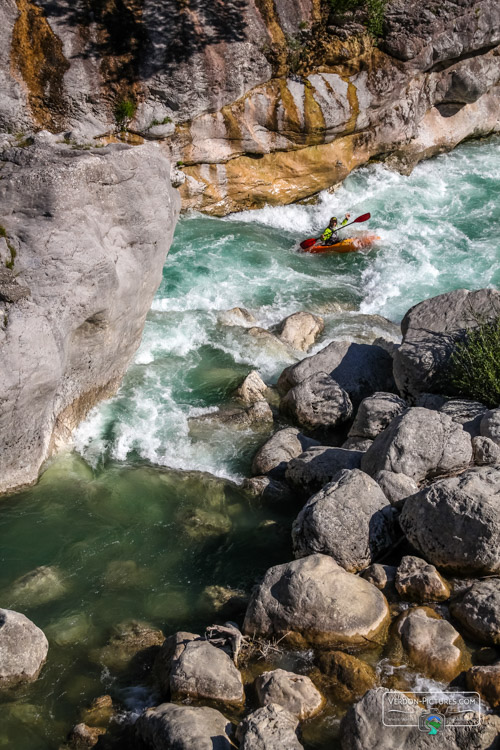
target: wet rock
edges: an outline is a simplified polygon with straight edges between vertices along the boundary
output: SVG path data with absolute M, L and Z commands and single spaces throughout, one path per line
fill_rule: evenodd
M 306 379 L 319 373 L 327 373 L 348 395 L 355 408 L 365 398 L 377 391 L 394 391 L 395 387 L 392 372 L 392 357 L 381 347 L 372 345 L 352 343 L 345 341 L 338 341 L 331 343 L 315 355 L 304 359 L 300 362 L 285 369 L 278 380 L 278 388 L 280 393 L 284 394 Z
M 446 415 L 419 407 L 409 408 L 405 413 L 394 419 L 386 430 L 375 438 L 373 445 L 364 455 L 361 466 L 363 470 L 372 475 L 383 470 L 406 474 L 417 482 L 426 478 L 467 468 L 472 460 L 472 450 L 470 437 L 461 426 Z
M 283 398 L 280 405 L 280 411 L 301 426 L 309 430 L 332 430 L 339 427 L 352 416 L 352 404 L 348 395 L 327 373 L 316 373 L 289 390 Z
M 210 700 L 229 705 L 240 705 L 244 699 L 243 685 L 240 673 L 227 653 L 199 636 L 189 633 L 179 632 L 166 639 L 158 655 L 155 666 L 155 671 L 165 695 L 171 696 L 172 700 L 182 700 L 189 697 L 198 700 Z
M 385 565 L 376 563 L 369 566 L 363 571 L 361 572 L 361 576 L 382 591 L 386 596 L 393 593 L 395 589 L 394 584 L 397 569 L 396 566 Z
M 268 476 L 256 476 L 245 480 L 242 485 L 243 489 L 247 490 L 252 497 L 259 498 L 262 502 L 272 504 L 281 504 L 286 503 L 292 499 L 292 495 L 289 485 L 271 478 Z
M 413 546 L 430 562 L 443 570 L 468 575 L 500 572 L 500 470 L 488 467 L 480 467 L 466 471 L 462 475 L 437 481 L 406 500 L 399 520 L 404 533 Z
M 406 498 L 418 492 L 418 486 L 416 482 L 405 474 L 382 470 L 377 472 L 374 476 L 375 481 L 379 484 L 382 490 L 392 506 L 399 510 L 403 507 Z
M 302 750 L 302 746 L 297 737 L 298 718 L 281 706 L 272 703 L 258 709 L 246 717 L 237 727 L 236 734 L 240 744 L 240 750 Z
M 203 508 L 196 507 L 181 509 L 177 517 L 183 528 L 184 533 L 193 541 L 200 541 L 225 535 L 231 531 L 232 525 L 231 521 L 226 514 L 213 510 L 207 510 Z
M 318 442 L 301 434 L 298 429 L 292 428 L 286 428 L 276 432 L 258 451 L 253 460 L 252 465 L 252 473 L 257 475 L 264 474 L 268 474 L 274 478 L 282 479 L 285 475 L 286 466 L 291 459 L 298 456 L 310 447 L 319 444 Z
M 454 618 L 465 628 L 467 633 L 476 641 L 490 645 L 500 645 L 500 578 L 489 578 L 475 583 L 462 595 L 450 602 L 450 611 Z
M 135 725 L 137 737 L 151 750 L 208 750 L 231 750 L 234 746 L 230 740 L 232 724 L 218 711 L 207 706 L 199 707 L 164 703 L 156 707 L 148 709 L 141 715 Z
M 89 726 L 84 723 L 78 723 L 72 730 L 68 739 L 71 750 L 84 750 L 95 747 L 99 741 L 99 737 L 106 733 L 106 729 Z
M 218 319 L 221 324 L 228 326 L 237 326 L 250 327 L 254 326 L 257 321 L 253 314 L 244 308 L 239 307 L 235 307 L 231 309 L 223 312 L 219 314 Z
M 260 348 L 264 347 L 273 357 L 290 360 L 291 356 L 293 359 L 292 351 L 288 345 L 277 336 L 270 331 L 260 327 L 254 326 L 246 329 L 246 334 L 253 340 L 253 344 L 258 346 Z
M 475 666 L 468 670 L 466 674 L 466 678 L 467 688 L 472 691 L 478 692 L 481 696 L 492 708 L 496 708 L 500 707 L 500 662 L 493 665 L 485 666 Z
M 463 651 L 464 646 L 460 635 L 450 623 L 442 619 L 430 608 L 419 607 L 407 611 L 400 616 L 396 627 L 404 649 L 412 665 L 419 671 L 434 679 L 449 682 L 459 674 L 463 667 L 464 656 Z
M 315 342 L 324 329 L 324 322 L 322 318 L 307 312 L 301 311 L 288 316 L 280 323 L 277 330 L 280 337 L 284 342 L 293 348 L 300 351 L 307 351 Z
M 387 427 L 392 421 L 396 417 L 403 413 L 407 406 L 406 402 L 402 399 L 394 394 L 390 393 L 377 392 L 363 400 L 359 406 L 356 416 L 349 432 L 349 437 L 357 437 L 373 439 Z
M 445 402 L 439 409 L 440 412 L 448 415 L 456 422 L 462 425 L 464 430 L 469 433 L 472 437 L 479 435 L 481 421 L 487 410 L 487 406 L 479 402 L 463 399 L 452 399 Z
M 451 593 L 449 587 L 434 566 L 419 558 L 414 556 L 404 556 L 397 570 L 395 581 L 395 585 L 398 592 L 403 599 L 420 603 L 431 601 L 443 601 L 449 598 Z
M 104 695 L 98 697 L 92 701 L 91 705 L 82 712 L 82 722 L 90 726 L 107 727 L 111 721 L 114 713 L 113 702 L 110 695 Z
M 273 422 L 273 416 L 272 411 L 269 405 L 266 401 L 260 400 L 245 408 L 226 408 L 189 419 L 190 427 L 190 431 L 207 423 L 215 423 L 237 429 L 246 429 L 261 424 L 268 424 Z
M 500 445 L 487 437 L 477 436 L 472 439 L 473 457 L 474 463 L 479 466 L 488 465 L 496 465 L 500 464 Z
M 500 445 L 500 408 L 487 411 L 481 419 L 480 428 L 480 435 L 484 437 L 488 438 L 498 445 Z
M 359 437 L 348 437 L 346 441 L 340 446 L 343 448 L 349 450 L 355 450 L 365 452 L 369 449 L 373 442 L 373 440 Z
M 351 703 L 359 698 L 376 685 L 377 681 L 374 669 L 367 663 L 352 655 L 339 651 L 328 651 L 320 654 L 317 660 L 317 665 L 323 676 L 325 683 L 333 693 L 335 700 L 347 703 Z
M 320 711 L 324 703 L 324 699 L 309 677 L 280 669 L 262 673 L 255 681 L 255 686 L 259 701 L 261 705 L 276 704 L 280 705 L 300 720 L 310 718 Z
M 46 659 L 48 651 L 48 642 L 42 630 L 22 614 L 8 609 L 0 609 L 0 687 L 7 687 L 25 682 L 30 682 L 36 679 Z
M 235 393 L 235 397 L 246 405 L 251 405 L 260 401 L 264 401 L 267 387 L 257 371 L 252 371 L 246 377 Z
M 241 590 L 219 585 L 211 585 L 204 588 L 201 599 L 202 605 L 206 608 L 215 613 L 219 613 L 228 619 L 234 619 L 244 614 L 245 610 L 248 605 L 249 597 L 245 592 Z
M 274 566 L 267 571 L 262 582 L 253 595 L 246 613 L 243 629 L 247 635 L 258 634 L 271 637 L 286 637 L 287 642 L 301 647 L 312 644 L 321 648 L 335 648 L 352 646 L 368 648 L 384 636 L 388 618 L 388 607 L 384 596 L 373 586 L 363 579 L 348 573 L 329 556 L 317 554 L 282 565 Z
M 138 566 L 134 560 L 116 560 L 111 562 L 107 565 L 104 577 L 104 583 L 107 589 L 122 589 L 135 588 L 147 585 L 150 579 L 149 571 L 146 568 Z
M 381 687 L 368 691 L 359 702 L 350 708 L 341 723 L 340 732 L 341 746 L 342 750 L 408 750 L 431 750 L 435 743 L 435 738 L 421 731 L 418 726 L 419 715 L 426 710 L 416 704 L 410 703 L 406 694 L 396 690 L 391 693 L 399 703 L 395 703 L 396 710 L 405 710 L 405 725 L 386 726 L 381 720 L 386 689 Z M 453 718 L 447 722 L 446 729 L 441 735 L 439 746 L 444 750 L 494 750 L 500 726 L 498 717 L 482 716 L 480 720 L 474 715 L 474 723 L 478 726 L 453 726 Z
M 149 670 L 155 658 L 159 648 L 166 638 L 161 631 L 153 628 L 146 623 L 133 620 L 121 623 L 115 627 L 107 645 L 99 649 L 95 649 L 90 652 L 90 658 L 92 662 L 106 666 L 113 672 L 121 672 L 131 667 L 135 672 L 140 673 Z
M 75 612 L 49 625 L 46 629 L 46 633 L 51 642 L 63 647 L 79 643 L 88 643 L 95 635 L 95 631 L 90 617 L 85 612 Z
M 486 321 L 497 317 L 500 306 L 500 293 L 492 289 L 484 289 L 471 292 L 464 289 L 460 289 L 425 300 L 410 309 L 403 318 L 401 325 L 403 340 L 402 344 L 394 354 L 394 376 L 399 390 L 403 397 L 415 397 L 421 393 L 433 390 L 436 378 L 444 369 L 454 348 L 455 341 L 469 328 L 477 326 L 479 321 Z
M 344 469 L 356 469 L 360 467 L 361 459 L 364 454 L 359 451 L 347 450 L 340 448 L 332 448 L 321 446 L 315 446 L 307 450 L 299 456 L 291 460 L 288 464 L 285 475 L 287 482 L 295 489 L 307 497 L 318 491 L 333 479 L 338 472 Z
M 297 517 L 293 525 L 292 536 L 295 557 L 302 557 L 319 552 L 330 556 L 348 572 L 357 572 L 365 568 L 379 556 L 390 548 L 396 539 L 395 522 L 395 512 L 387 503 L 387 499 L 377 483 L 367 475 L 357 469 L 340 471 L 332 481 L 316 494 L 311 497 Z
M 60 598 L 66 594 L 68 590 L 67 585 L 63 578 L 61 571 L 56 566 L 40 566 L 19 578 L 13 583 L 7 595 L 8 600 L 15 606 L 34 607 L 42 605 Z

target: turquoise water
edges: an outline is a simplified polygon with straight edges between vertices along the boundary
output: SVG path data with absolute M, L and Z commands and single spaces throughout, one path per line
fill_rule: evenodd
M 297 510 L 259 507 L 235 484 L 246 472 L 255 447 L 265 439 L 266 432 L 196 429 L 189 419 L 230 401 L 234 388 L 251 369 L 257 369 L 269 383 L 298 355 L 276 345 L 264 345 L 242 328 L 224 326 L 219 320 L 220 313 L 236 305 L 250 309 L 260 326 L 269 327 L 297 309 L 314 311 L 325 317 L 326 329 L 316 348 L 339 336 L 367 340 L 379 335 L 396 338 L 396 326 L 407 308 L 425 297 L 459 287 L 497 286 L 500 279 L 498 232 L 500 216 L 500 139 L 465 144 L 453 153 L 419 165 L 410 177 L 402 177 L 374 164 L 358 171 L 333 193 L 323 193 L 315 205 L 299 205 L 242 213 L 223 220 L 197 216 L 184 217 L 179 224 L 162 283 L 149 315 L 141 346 L 117 396 L 95 409 L 75 434 L 75 451 L 51 462 L 38 485 L 0 502 L 0 602 L 25 613 L 46 631 L 50 642 L 49 660 L 36 684 L 1 697 L 0 748 L 23 750 L 57 749 L 90 700 L 109 691 L 125 711 L 135 711 L 153 699 L 141 679 L 118 666 L 102 652 L 116 625 L 134 619 L 169 633 L 181 628 L 199 631 L 217 617 L 203 590 L 214 584 L 248 592 L 255 578 L 269 566 L 291 558 L 290 527 Z M 369 228 L 381 238 L 367 254 L 316 257 L 297 253 L 298 240 L 318 233 L 331 216 L 348 210 L 354 215 L 372 212 Z M 50 566 L 57 581 L 44 602 L 34 593 L 20 597 L 14 581 L 39 566 Z M 306 731 L 308 750 L 330 748 L 337 723 L 337 708 Z

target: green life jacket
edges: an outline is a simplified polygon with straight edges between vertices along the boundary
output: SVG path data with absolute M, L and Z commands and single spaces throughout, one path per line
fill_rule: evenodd
M 322 236 L 325 241 L 330 239 L 331 238 L 333 234 L 333 230 L 329 227 L 327 227 L 323 233 L 323 235 Z

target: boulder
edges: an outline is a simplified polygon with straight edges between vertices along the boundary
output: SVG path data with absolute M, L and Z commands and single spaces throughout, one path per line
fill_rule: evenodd
M 9 609 L 0 609 L 0 687 L 9 687 L 20 683 L 32 681 L 36 679 L 46 659 L 48 651 L 48 642 L 42 630 L 37 627 L 34 623 L 22 614 Z
M 205 750 L 231 750 L 234 746 L 230 738 L 232 725 L 219 711 L 206 706 L 200 707 L 164 703 L 156 707 L 147 709 L 138 719 L 135 726 L 137 738 L 152 750 Z
M 361 697 L 368 690 L 374 687 L 377 682 L 375 671 L 369 664 L 352 655 L 339 651 L 328 651 L 320 654 L 317 660 L 317 665 L 322 674 L 324 683 L 333 694 L 335 701 L 340 701 L 344 703 L 351 703 Z
M 479 435 L 481 422 L 486 412 L 488 411 L 487 406 L 479 402 L 463 399 L 451 399 L 446 401 L 439 409 L 440 412 L 448 415 L 456 422 L 462 425 L 464 430 L 469 433 L 472 437 Z
M 374 476 L 375 481 L 379 484 L 382 490 L 392 506 L 399 510 L 403 507 L 406 498 L 418 492 L 418 484 L 411 478 L 404 474 L 391 471 L 382 470 L 377 472 Z
M 473 457 L 474 463 L 479 466 L 496 465 L 500 465 L 500 445 L 487 437 L 477 436 L 472 439 Z
M 252 473 L 257 475 L 268 474 L 274 478 L 280 479 L 284 478 L 286 467 L 289 461 L 293 458 L 298 456 L 310 447 L 320 444 L 318 442 L 301 434 L 298 429 L 292 428 L 286 428 L 276 432 L 258 451 L 253 460 L 252 465 Z
M 9 600 L 14 606 L 35 607 L 42 605 L 60 598 L 66 594 L 68 589 L 61 572 L 56 566 L 40 566 L 22 576 L 15 581 L 8 592 L 7 596 Z
M 68 739 L 70 750 L 86 750 L 95 747 L 99 741 L 99 737 L 105 734 L 106 730 L 103 728 L 89 726 L 84 723 L 78 723 L 72 730 Z
M 410 309 L 403 318 L 401 325 L 403 340 L 401 345 L 394 353 L 394 377 L 400 393 L 405 397 L 415 398 L 419 394 L 433 389 L 437 377 L 442 374 L 453 350 L 456 341 L 462 336 L 466 330 L 476 326 L 481 322 L 496 318 L 500 307 L 500 293 L 492 289 L 483 289 L 471 292 L 465 289 L 459 289 L 423 301 Z
M 255 476 L 244 480 L 241 487 L 248 492 L 251 497 L 258 498 L 263 502 L 271 505 L 276 504 L 280 505 L 288 502 L 293 499 L 290 487 L 283 482 L 273 479 L 268 476 Z
M 211 424 L 215 423 L 238 429 L 243 429 L 273 422 L 273 413 L 268 403 L 264 400 L 260 400 L 245 408 L 225 408 L 199 416 L 189 418 L 190 431 L 207 423 Z
M 488 466 L 471 469 L 459 476 L 439 480 L 406 500 L 399 520 L 404 533 L 413 546 L 430 562 L 443 570 L 468 575 L 476 575 L 500 572 L 500 470 Z
M 218 319 L 221 324 L 228 326 L 235 326 L 250 327 L 255 326 L 257 319 L 247 309 L 239 307 L 235 307 L 220 313 L 219 312 Z
M 393 594 L 395 591 L 394 583 L 397 569 L 396 566 L 384 565 L 376 563 L 369 566 L 363 571 L 361 572 L 361 576 L 379 589 L 387 596 Z
M 450 611 L 453 616 L 465 629 L 474 640 L 489 645 L 500 645 L 500 578 L 489 578 L 475 583 L 462 595 L 454 599 L 450 604 Z
M 420 730 L 418 723 L 420 714 L 427 712 L 418 702 L 406 694 L 397 690 L 391 691 L 391 697 L 395 703 L 388 704 L 386 688 L 380 687 L 368 691 L 359 702 L 349 708 L 341 723 L 340 732 L 341 750 L 420 750 L 432 750 L 436 745 L 436 738 Z M 499 717 L 473 715 L 473 723 L 478 725 L 462 726 L 453 724 L 453 717 L 447 717 L 446 730 L 439 735 L 439 750 L 496 750 L 500 723 Z M 391 705 L 395 715 L 393 720 L 391 713 Z
M 362 452 L 366 452 L 372 444 L 374 440 L 358 437 L 348 437 L 346 441 L 341 445 L 342 448 L 350 450 L 357 450 Z
M 347 450 L 340 448 L 332 448 L 321 446 L 315 446 L 307 450 L 299 456 L 291 460 L 288 464 L 285 475 L 287 482 L 296 490 L 308 497 L 329 483 L 338 472 L 344 469 L 356 469 L 360 467 L 363 453 L 359 451 Z
M 255 687 L 260 704 L 264 706 L 271 704 L 278 704 L 295 716 L 300 720 L 310 718 L 320 711 L 324 703 L 323 697 L 309 677 L 281 669 L 277 669 L 259 675 L 255 681 Z
M 315 342 L 324 329 L 324 322 L 322 318 L 316 315 L 303 311 L 299 311 L 285 318 L 279 325 L 277 331 L 282 340 L 293 348 L 300 351 L 307 351 Z
M 402 558 L 395 577 L 395 585 L 398 592 L 403 599 L 420 603 L 431 601 L 444 601 L 450 597 L 450 588 L 438 572 L 435 567 L 420 558 L 408 555 Z
M 430 608 L 419 607 L 415 609 L 408 610 L 401 615 L 396 626 L 403 647 L 413 667 L 433 679 L 446 682 L 450 682 L 462 671 L 464 659 L 464 644 L 459 634 L 450 623 L 442 619 Z
M 241 705 L 244 699 L 243 685 L 240 673 L 227 653 L 199 636 L 189 633 L 179 632 L 166 639 L 156 659 L 155 670 L 159 682 L 165 694 L 175 700 L 190 698 L 198 700 L 209 700 L 231 705 Z
M 394 418 L 402 414 L 407 407 L 406 402 L 395 394 L 382 392 L 377 392 L 363 400 L 359 406 L 356 416 L 349 432 L 349 437 L 358 437 L 372 440 L 388 426 Z
M 392 373 L 392 356 L 379 346 L 353 343 L 346 341 L 334 341 L 319 352 L 284 370 L 278 381 L 278 390 L 283 394 L 313 375 L 325 373 L 338 383 L 341 388 L 347 392 L 352 403 L 356 408 L 363 399 L 377 391 L 395 391 L 395 386 Z
M 500 662 L 495 664 L 486 666 L 475 666 L 468 670 L 466 674 L 466 678 L 467 688 L 472 691 L 478 692 L 485 701 L 493 708 L 500 708 Z
M 315 373 L 288 391 L 281 401 L 280 408 L 281 412 L 301 426 L 309 430 L 333 430 L 339 427 L 352 416 L 352 404 L 346 391 L 340 387 L 338 383 L 325 373 Z
M 262 582 L 253 595 L 246 613 L 243 629 L 246 634 L 285 638 L 288 643 L 302 647 L 313 645 L 320 648 L 337 648 L 350 647 L 369 648 L 384 638 L 389 615 L 388 604 L 380 591 L 363 579 L 348 573 L 330 557 L 322 554 L 317 554 L 270 568 L 266 573 Z
M 348 572 L 357 572 L 365 568 L 390 548 L 396 539 L 395 522 L 395 512 L 388 503 L 384 494 L 377 483 L 370 477 L 358 469 L 340 471 L 331 482 L 309 499 L 293 524 L 292 537 L 295 557 L 304 557 L 318 552 L 329 555 Z
M 260 401 L 264 401 L 267 387 L 257 371 L 251 371 L 246 377 L 235 393 L 235 397 L 245 405 L 251 405 Z
M 486 411 L 481 420 L 480 425 L 480 435 L 490 439 L 495 443 L 500 446 L 500 408 L 499 408 Z
M 297 737 L 298 718 L 280 705 L 271 703 L 255 711 L 246 717 L 238 726 L 236 732 L 240 750 L 302 750 L 302 746 Z
M 453 421 L 449 416 L 420 407 L 413 407 L 393 420 L 387 429 L 376 437 L 373 444 L 363 456 L 361 468 L 372 476 L 383 470 L 402 473 L 418 482 L 426 478 L 465 469 L 469 466 L 472 458 L 471 436 L 463 430 L 462 426 Z

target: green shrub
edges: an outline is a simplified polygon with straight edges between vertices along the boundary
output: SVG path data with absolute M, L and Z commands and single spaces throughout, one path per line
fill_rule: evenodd
M 387 0 L 328 0 L 333 11 L 341 15 L 347 11 L 353 11 L 359 9 L 367 10 L 368 18 L 366 24 L 367 28 L 373 36 L 378 37 L 383 36 L 383 25 Z
M 137 107 L 136 103 L 129 99 L 118 102 L 114 111 L 116 121 L 119 126 L 125 127 L 128 122 L 133 119 L 135 115 Z
M 477 327 L 467 330 L 463 339 L 456 344 L 445 372 L 441 379 L 444 388 L 448 394 L 479 401 L 491 408 L 500 406 L 500 315 L 495 321 L 480 323 Z

